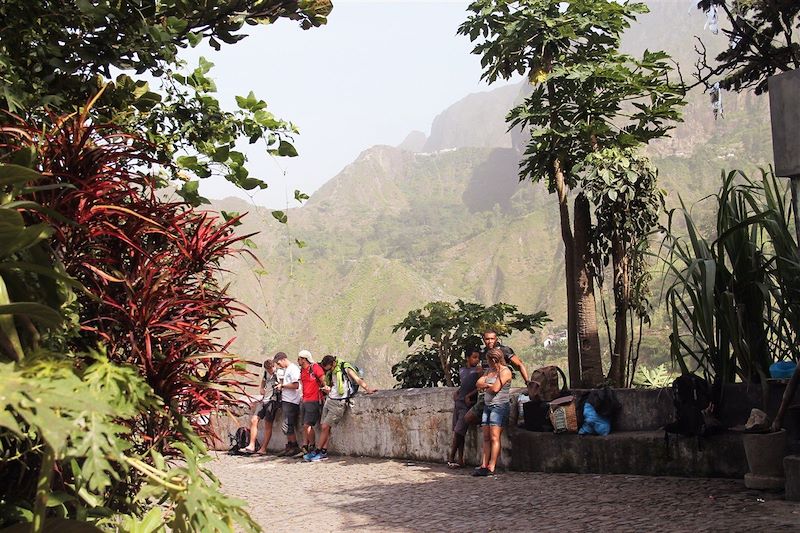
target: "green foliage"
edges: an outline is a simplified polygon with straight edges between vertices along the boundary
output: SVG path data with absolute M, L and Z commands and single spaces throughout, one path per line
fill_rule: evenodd
M 328 0 L 212 0 L 201 4 L 176 0 L 157 2 L 108 2 L 93 0 L 70 2 L 31 2 L 16 0 L 0 4 L 0 77 L 3 83 L 0 99 L 6 110 L 38 119 L 50 112 L 67 113 L 76 111 L 94 96 L 98 98 L 92 109 L 97 122 L 112 122 L 152 142 L 158 148 L 157 162 L 166 165 L 172 177 L 183 181 L 182 197 L 194 205 L 203 201 L 192 178 L 205 178 L 216 173 L 245 190 L 266 187 L 266 183 L 247 174 L 245 154 L 235 149 L 237 139 L 244 137 L 252 144 L 262 140 L 270 153 L 281 156 L 298 155 L 290 140 L 297 129 L 290 123 L 275 118 L 252 92 L 236 98 L 237 111 L 224 111 L 215 95 L 217 89 L 209 74 L 213 64 L 202 57 L 197 67 L 189 70 L 179 58 L 179 51 L 205 40 L 218 50 L 222 43 L 233 44 L 244 38 L 246 25 L 268 24 L 282 17 L 298 20 L 304 29 L 324 24 L 333 4 Z M 151 88 L 146 78 L 154 79 L 157 87 Z M 112 72 L 123 72 L 112 80 Z
M 259 529 L 244 509 L 244 503 L 222 495 L 217 479 L 202 465 L 208 460 L 206 449 L 185 418 L 163 403 L 134 367 L 112 362 L 102 352 L 66 353 L 46 349 L 63 346 L 73 332 L 64 316 L 69 314 L 76 282 L 68 277 L 47 246 L 48 227 L 27 222 L 28 214 L 42 207 L 28 200 L 14 200 L 42 189 L 34 184 L 41 176 L 22 166 L 0 165 L 0 302 L 0 430 L 0 527 L 27 522 L 36 533 L 49 526 L 88 531 L 104 530 L 139 532 L 165 528 L 176 531 L 255 531 Z M 171 465 L 136 424 L 143 413 L 163 418 L 181 438 L 172 444 Z
M 429 346 L 422 346 L 412 353 L 407 355 L 405 359 L 392 366 L 392 375 L 397 381 L 396 388 L 412 388 L 437 387 L 447 383 L 437 349 Z M 454 358 L 449 369 L 449 383 L 460 384 L 459 369 L 465 359 L 461 356 Z
M 420 348 L 392 367 L 392 374 L 398 382 L 398 386 L 404 388 L 437 386 L 441 384 L 452 386 L 458 383 L 458 369 L 463 362 L 464 350 L 480 347 L 482 334 L 489 329 L 495 330 L 500 338 L 514 331 L 526 331 L 532 333 L 549 321 L 545 312 L 541 311 L 533 314 L 520 313 L 514 305 L 499 303 L 487 307 L 477 303 L 466 302 L 459 299 L 454 303 L 439 301 L 432 302 L 419 309 L 410 311 L 405 319 L 393 327 L 393 334 L 401 330 L 405 332 L 404 340 L 410 347 L 420 342 Z
M 615 234 L 624 241 L 633 245 L 646 238 L 658 223 L 658 219 L 664 208 L 664 192 L 657 187 L 657 170 L 646 156 L 635 149 L 608 148 L 589 154 L 583 164 L 583 189 L 589 199 L 595 206 L 594 243 L 601 257 L 609 257 L 612 243 L 611 236 Z
M 657 389 L 669 387 L 676 377 L 675 373 L 670 371 L 664 363 L 654 368 L 648 368 L 642 365 L 637 368 L 632 385 L 637 388 Z
M 757 0 L 699 0 L 698 7 L 706 11 L 713 7 L 726 17 L 731 28 L 724 30 L 729 39 L 729 46 L 716 56 L 716 64 L 709 65 L 704 50 L 698 64 L 698 76 L 701 82 L 707 84 L 710 79 L 721 77 L 720 87 L 737 91 L 753 87 L 758 95 L 768 90 L 768 78 L 775 74 L 800 68 L 800 41 L 794 33 L 800 24 L 800 3 L 790 0 L 775 1 Z
M 789 224 L 785 186 L 771 174 L 764 172 L 760 182 L 754 182 L 741 172 L 732 172 L 725 176 L 719 193 L 712 197 L 716 210 L 715 237 L 706 237 L 700 230 L 689 210 L 684 207 L 671 213 L 669 232 L 664 242 L 667 265 L 672 278 L 666 292 L 666 300 L 672 323 L 671 346 L 672 355 L 683 371 L 699 371 L 720 382 L 732 382 L 738 378 L 744 381 L 760 381 L 768 377 L 768 367 L 776 358 L 798 358 L 797 338 L 800 303 L 800 259 Z M 687 235 L 677 235 L 675 215 L 681 215 Z
M 668 81 L 672 69 L 666 53 L 645 51 L 640 59 L 618 52 L 621 36 L 636 15 L 647 12 L 646 4 L 600 0 L 583 0 L 566 3 L 555 0 L 528 2 L 509 0 L 477 0 L 470 5 L 471 15 L 458 31 L 477 43 L 472 52 L 482 57 L 483 79 L 493 82 L 500 78 L 507 79 L 516 74 L 526 75 L 533 86 L 532 94 L 509 113 L 507 120 L 511 126 L 521 126 L 530 130 L 530 137 L 520 175 L 535 181 L 546 179 L 553 192 L 554 163 L 557 159 L 567 171 L 584 160 L 595 147 L 630 147 L 664 136 L 680 118 L 679 108 L 684 104 L 683 88 Z M 568 177 L 568 186 L 575 186 L 575 177 Z

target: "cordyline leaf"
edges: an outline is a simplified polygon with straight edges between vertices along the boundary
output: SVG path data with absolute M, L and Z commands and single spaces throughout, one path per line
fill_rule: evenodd
M 99 211 L 103 210 L 108 211 L 115 211 L 124 213 L 141 219 L 148 222 L 153 225 L 161 229 L 165 228 L 152 219 L 138 213 L 137 213 L 130 209 L 124 207 L 111 205 L 98 205 L 91 208 L 91 211 Z
M 91 264 L 87 263 L 83 263 L 83 266 L 88 269 L 95 273 L 99 276 L 107 281 L 115 283 L 123 283 L 127 280 L 112 276 L 104 272 L 100 269 Z

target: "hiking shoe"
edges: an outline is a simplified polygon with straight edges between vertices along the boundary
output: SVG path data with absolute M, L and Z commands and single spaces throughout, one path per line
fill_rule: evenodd
M 284 457 L 293 454 L 295 450 L 294 447 L 290 447 L 289 445 L 286 445 L 284 449 L 276 454 L 278 458 L 279 457 Z
M 297 449 L 296 452 L 291 455 L 292 458 L 300 458 L 305 456 L 308 452 L 308 448 L 305 446 L 302 447 Z
M 303 460 L 309 463 L 312 459 L 318 452 L 317 450 L 312 450 L 302 456 Z
M 318 451 L 308 460 L 311 462 L 317 462 L 325 460 L 329 457 L 328 456 L 327 452 L 324 452 Z

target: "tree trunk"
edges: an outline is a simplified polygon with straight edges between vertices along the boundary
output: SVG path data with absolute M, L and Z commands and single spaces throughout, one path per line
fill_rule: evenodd
M 439 356 L 441 365 L 443 370 L 443 374 L 444 380 L 446 386 L 451 387 L 455 386 L 452 379 L 451 375 L 450 366 L 450 348 L 443 343 L 439 350 Z
M 568 365 L 570 386 L 575 387 L 581 383 L 580 355 L 578 350 L 576 294 L 575 253 L 574 240 L 571 227 L 568 199 L 568 191 L 561 159 L 557 157 L 553 163 L 556 191 L 558 196 L 561 233 L 565 249 L 565 269 L 567 300 Z
M 609 379 L 615 387 L 624 387 L 626 378 L 625 371 L 628 365 L 629 350 L 627 317 L 629 304 L 630 286 L 628 258 L 625 252 L 625 245 L 616 231 L 612 236 L 613 282 L 614 290 L 615 312 L 615 332 L 614 345 L 611 357 L 611 367 L 609 373 Z
M 597 321 L 593 279 L 589 272 L 590 257 L 589 248 L 589 240 L 591 225 L 588 198 L 581 192 L 575 199 L 574 210 L 574 245 L 575 249 L 577 330 L 579 350 L 582 387 L 591 388 L 599 386 L 603 381 L 602 362 Z

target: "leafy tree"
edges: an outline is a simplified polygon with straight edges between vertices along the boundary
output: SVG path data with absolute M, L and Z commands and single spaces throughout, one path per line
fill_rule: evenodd
M 150 141 L 156 148 L 155 162 L 166 164 L 177 158 L 178 165 L 166 167 L 172 177 L 183 181 L 182 195 L 195 205 L 201 201 L 195 178 L 204 178 L 217 173 L 243 189 L 266 188 L 266 182 L 248 175 L 244 153 L 235 149 L 237 138 L 246 137 L 251 144 L 262 141 L 270 152 L 284 157 L 297 155 L 290 141 L 297 129 L 290 123 L 277 119 L 253 93 L 237 98 L 238 111 L 225 111 L 215 96 L 216 86 L 208 75 L 213 63 L 201 58 L 198 67 L 189 71 L 178 57 L 180 50 L 206 41 L 215 49 L 244 39 L 246 26 L 268 24 L 280 18 L 295 19 L 306 29 L 323 24 L 332 8 L 331 0 L 212 0 L 199 3 L 179 0 L 151 1 L 70 0 L 66 2 L 10 0 L 0 4 L 0 53 L 1 107 L 30 119 L 40 119 L 50 113 L 74 113 L 108 84 L 93 108 L 93 117 L 100 122 L 111 122 Z M 147 80 L 156 80 L 152 90 Z
M 481 343 L 481 335 L 488 329 L 493 329 L 502 337 L 514 331 L 527 331 L 532 333 L 549 320 L 543 311 L 532 314 L 525 314 L 518 311 L 516 306 L 498 303 L 487 307 L 477 303 L 466 302 L 459 299 L 455 303 L 436 301 L 410 312 L 404 320 L 393 327 L 393 332 L 402 331 L 406 333 L 404 339 L 410 347 L 417 343 L 424 343 L 413 353 L 392 367 L 392 373 L 402 388 L 429 387 L 441 385 L 452 386 L 458 384 L 458 370 L 462 363 L 464 350 L 468 348 L 478 348 Z
M 800 25 L 800 3 L 793 0 L 699 0 L 699 8 L 718 17 L 721 12 L 729 24 L 722 26 L 722 30 L 729 40 L 729 46 L 717 55 L 714 62 L 708 60 L 705 47 L 701 42 L 698 50 L 701 54 L 697 64 L 697 79 L 707 86 L 719 78 L 720 88 L 739 91 L 753 87 L 757 95 L 768 91 L 768 78 L 774 74 L 800 68 L 800 40 L 796 32 Z
M 657 186 L 657 171 L 648 158 L 634 148 L 608 148 L 591 153 L 584 162 L 583 189 L 595 207 L 595 222 L 591 240 L 596 263 L 594 269 L 601 283 L 603 269 L 611 262 L 614 293 L 614 313 L 615 333 L 612 341 L 609 333 L 609 344 L 613 343 L 613 348 L 609 376 L 612 382 L 629 385 L 635 372 L 636 358 L 631 359 L 634 329 L 629 323 L 629 312 L 638 314 L 640 334 L 643 322 L 649 322 L 648 285 L 650 275 L 645 256 L 649 247 L 649 238 L 659 222 L 659 215 L 664 211 L 664 194 Z
M 594 296 L 584 289 L 582 303 L 578 305 L 578 278 L 587 267 L 576 252 L 568 201 L 570 191 L 580 187 L 581 175 L 576 170 L 591 152 L 604 148 L 636 146 L 667 134 L 679 117 L 679 109 L 684 103 L 682 88 L 668 80 L 671 69 L 667 53 L 646 51 L 640 59 L 619 52 L 621 34 L 639 14 L 648 12 L 643 3 L 580 0 L 567 3 L 556 0 L 519 1 L 509 0 L 477 0 L 470 5 L 471 14 L 458 31 L 477 43 L 472 52 L 482 56 L 483 78 L 491 82 L 518 74 L 526 75 L 533 88 L 531 94 L 508 114 L 509 125 L 525 127 L 531 136 L 521 164 L 520 179 L 544 180 L 558 198 L 562 238 L 565 246 L 566 287 L 568 306 L 568 353 L 571 382 L 581 382 L 581 358 L 590 358 L 592 368 L 599 368 L 600 358 L 596 325 L 587 324 L 587 317 L 578 315 L 579 309 L 594 309 Z M 578 342 L 578 330 L 591 337 Z

